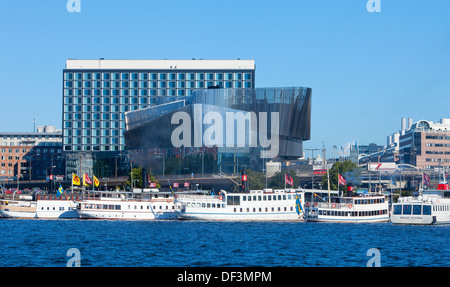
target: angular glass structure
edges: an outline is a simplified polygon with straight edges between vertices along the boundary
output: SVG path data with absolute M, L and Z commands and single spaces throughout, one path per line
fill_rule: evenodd
M 132 157 L 132 161 L 144 167 L 151 169 L 153 173 L 169 174 L 214 173 L 238 173 L 243 167 L 262 171 L 265 162 L 269 160 L 287 160 L 299 158 L 303 155 L 302 142 L 310 139 L 311 107 L 311 89 L 300 87 L 287 88 L 227 89 L 207 89 L 195 90 L 192 95 L 178 101 L 166 102 L 162 100 L 158 105 L 143 109 L 125 113 L 127 130 L 124 134 L 126 147 Z

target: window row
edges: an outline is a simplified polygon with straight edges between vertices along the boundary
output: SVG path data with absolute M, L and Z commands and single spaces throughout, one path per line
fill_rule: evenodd
M 98 145 L 90 146 L 92 145 L 81 146 L 79 145 L 75 146 L 69 145 L 65 145 L 64 148 L 65 151 L 118 151 L 125 150 L 125 146 L 121 146 L 117 145 L 116 146 L 104 145 Z
M 125 81 L 121 85 L 113 86 L 103 86 L 92 87 L 84 85 L 83 87 L 76 84 L 72 86 L 71 82 L 67 82 L 64 86 L 64 96 L 94 96 L 101 95 L 105 96 L 114 95 L 120 95 L 122 96 L 144 94 L 151 94 L 152 91 L 146 89 L 204 89 L 210 87 L 217 86 L 221 88 L 252 88 L 252 82 L 248 81 L 223 82 L 219 81 L 208 81 L 204 82 L 154 82 L 150 82 L 151 84 L 146 84 L 142 83 L 139 85 L 129 85 Z
M 110 129 L 108 128 L 115 129 L 119 128 L 122 129 L 122 130 L 126 128 L 126 124 L 124 121 L 120 122 L 116 121 L 104 121 L 100 122 L 98 121 L 88 122 L 89 119 L 82 119 L 87 121 L 83 122 L 79 121 L 65 121 L 64 124 L 64 130 L 74 128 L 74 129 L 83 128 L 97 128 Z
M 384 210 L 361 211 L 348 211 L 328 210 L 324 209 L 326 210 L 319 209 L 319 217 L 320 215 L 327 216 L 341 216 L 348 217 L 348 216 L 352 217 L 373 216 L 382 215 L 386 215 L 388 214 L 388 210 L 384 209 Z
M 142 81 L 151 80 L 218 80 L 252 80 L 252 73 L 210 73 L 206 72 L 194 73 L 129 73 L 125 72 L 121 73 L 95 73 L 65 72 L 64 75 L 64 80 L 68 81 L 73 80 L 82 80 L 86 81 L 95 80 L 138 80 Z

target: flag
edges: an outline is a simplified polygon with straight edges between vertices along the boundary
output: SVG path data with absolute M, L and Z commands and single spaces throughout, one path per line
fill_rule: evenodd
M 60 196 L 64 193 L 64 191 L 61 185 L 60 185 L 59 189 L 58 189 L 56 197 L 58 198 Z
M 86 172 L 83 177 L 83 185 L 88 186 L 92 185 L 92 181 L 87 174 Z
M 293 179 L 287 174 L 285 174 L 285 183 L 290 185 L 293 186 Z
M 301 202 L 298 196 L 296 198 L 296 202 L 295 206 L 297 214 L 298 214 L 299 216 L 302 211 Z
M 97 187 L 99 186 L 99 180 L 95 177 L 97 176 L 93 175 L 94 182 L 94 186 Z
M 80 179 L 76 174 L 72 173 L 72 184 L 75 185 L 80 185 L 81 183 L 80 184 Z
M 346 181 L 343 176 L 342 176 L 339 174 L 338 173 L 339 180 L 338 180 L 340 185 L 346 185 Z
M 430 175 L 425 174 L 424 172 L 423 175 L 423 180 L 424 184 L 429 185 L 431 180 L 429 176 Z

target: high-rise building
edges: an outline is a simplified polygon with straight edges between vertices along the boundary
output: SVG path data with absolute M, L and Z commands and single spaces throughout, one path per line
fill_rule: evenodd
M 109 60 L 102 59 L 96 60 L 76 60 L 68 59 L 63 74 L 63 151 L 66 155 L 67 163 L 67 174 L 74 172 L 94 172 L 100 176 L 108 177 L 127 172 L 127 169 L 117 170 L 125 165 L 119 163 L 124 161 L 125 140 L 123 134 L 126 130 L 125 113 L 168 102 L 172 102 L 190 96 L 195 89 L 202 89 L 210 87 L 231 88 L 255 88 L 255 65 L 254 60 Z

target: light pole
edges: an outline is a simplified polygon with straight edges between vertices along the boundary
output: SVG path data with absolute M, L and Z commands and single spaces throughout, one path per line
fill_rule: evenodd
M 305 149 L 303 150 L 311 151 L 311 157 L 312 173 L 312 184 L 311 189 L 315 188 L 314 187 L 314 160 L 313 155 L 314 151 L 319 151 L 322 149 Z

